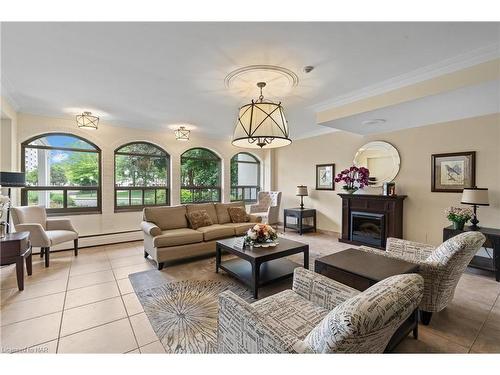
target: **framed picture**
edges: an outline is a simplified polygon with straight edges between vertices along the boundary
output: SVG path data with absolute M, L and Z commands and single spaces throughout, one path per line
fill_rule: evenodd
M 316 190 L 334 190 L 335 164 L 322 164 L 316 165 Z
M 471 151 L 469 152 L 463 152 L 440 154 L 433 154 L 431 157 L 431 192 L 448 192 L 461 193 L 464 188 L 470 188 L 475 186 L 475 151 Z

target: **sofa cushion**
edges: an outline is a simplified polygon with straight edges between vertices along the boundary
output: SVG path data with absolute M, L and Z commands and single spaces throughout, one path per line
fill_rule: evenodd
M 218 239 L 234 236 L 234 229 L 225 225 L 213 224 L 213 225 L 201 227 L 196 230 L 203 234 L 204 241 L 208 241 Z
M 186 217 L 186 207 L 181 205 L 182 206 L 172 206 L 152 207 L 148 207 L 144 208 L 143 213 L 143 217 L 145 221 L 153 222 L 155 224 L 162 230 L 176 229 L 181 228 L 188 228 L 188 223 Z
M 211 219 L 214 224 L 218 223 L 217 213 L 216 215 L 215 205 L 212 203 L 206 203 L 204 204 L 190 204 L 186 206 L 187 208 L 187 213 L 200 210 L 206 210 Z
M 231 221 L 230 214 L 229 216 L 228 208 L 233 207 L 241 207 L 245 208 L 245 205 L 243 201 L 236 201 L 238 202 L 224 203 L 216 203 L 215 206 L 216 212 L 218 219 L 218 223 L 221 224 L 230 223 Z
M 206 210 L 195 210 L 197 211 L 188 212 L 186 215 L 191 228 L 194 229 L 198 229 L 198 228 L 212 225 L 213 223 L 209 215 Z
M 228 210 L 230 218 L 232 223 L 241 223 L 248 222 L 250 218 L 246 211 L 244 207 L 229 207 Z
M 277 331 L 287 335 L 291 335 L 302 341 L 324 318 L 329 311 L 311 302 L 290 290 L 286 290 L 253 303 L 251 306 L 258 312 L 268 320 Z
M 223 226 L 225 226 L 229 227 L 233 229 L 236 236 L 241 236 L 247 234 L 245 233 L 257 223 L 253 222 L 247 222 L 245 223 L 231 223 L 223 224 Z
M 187 228 L 180 228 L 176 229 L 173 229 L 162 231 L 162 234 L 153 238 L 153 245 L 156 247 L 165 247 L 182 245 L 201 242 L 203 241 L 203 234 L 195 230 Z

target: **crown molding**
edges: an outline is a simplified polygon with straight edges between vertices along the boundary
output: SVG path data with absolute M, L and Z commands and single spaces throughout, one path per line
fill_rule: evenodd
M 443 75 L 454 72 L 496 59 L 500 57 L 500 44 L 494 43 L 436 63 L 411 71 L 363 88 L 351 92 L 341 96 L 312 105 L 310 108 L 317 112 L 327 110 L 333 107 L 338 107 L 404 87 L 408 86 Z

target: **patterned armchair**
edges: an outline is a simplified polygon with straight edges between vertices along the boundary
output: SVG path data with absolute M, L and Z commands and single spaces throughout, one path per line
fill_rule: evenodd
M 472 259 L 485 241 L 484 235 L 479 232 L 466 232 L 451 238 L 436 248 L 430 245 L 394 238 L 388 238 L 385 252 L 367 247 L 360 246 L 360 250 L 375 253 L 389 257 L 401 259 L 420 265 L 419 273 L 423 276 L 425 282 L 424 295 L 420 307 L 421 319 L 423 324 L 429 324 L 433 313 L 443 310 L 453 298 L 456 287 L 461 276 Z
M 258 202 L 250 206 L 250 213 L 257 215 L 262 217 L 262 222 L 272 225 L 277 224 L 279 220 L 279 212 L 281 200 L 281 192 L 272 191 L 266 192 L 267 191 L 262 191 L 258 193 Z
M 296 268 L 294 273 L 293 288 L 249 304 L 228 290 L 219 296 L 220 306 L 218 324 L 218 351 L 222 353 L 383 353 L 390 339 L 399 326 L 412 314 L 420 302 L 423 292 L 423 280 L 421 276 L 414 274 L 399 275 L 388 278 L 361 292 L 316 273 L 302 268 Z
M 74 241 L 74 255 L 78 256 L 78 233 L 69 219 L 48 219 L 46 212 L 45 207 L 41 206 L 21 206 L 12 208 L 13 223 L 17 232 L 25 231 L 30 232 L 30 241 L 32 246 L 40 247 L 40 257 L 45 256 L 45 266 L 49 268 L 49 259 L 50 247 L 62 243 L 70 241 Z

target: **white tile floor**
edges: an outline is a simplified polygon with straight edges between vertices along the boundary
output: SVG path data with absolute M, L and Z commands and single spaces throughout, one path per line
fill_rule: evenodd
M 1 282 L 1 352 L 66 353 L 124 353 L 128 352 L 145 353 L 164 352 L 136 296 L 128 279 L 128 274 L 154 268 L 151 262 L 144 259 L 141 241 L 125 244 L 82 249 L 78 257 L 74 257 L 71 251 L 51 253 L 51 264 L 49 268 L 44 267 L 42 261 L 37 255 L 33 257 L 33 275 L 25 278 L 25 291 L 18 292 L 14 265 L 0 268 Z

